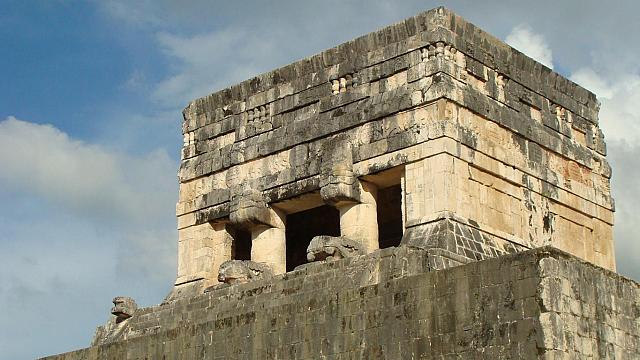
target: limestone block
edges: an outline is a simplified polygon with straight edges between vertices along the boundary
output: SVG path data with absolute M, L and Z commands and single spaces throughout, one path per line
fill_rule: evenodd
M 220 252 L 199 226 L 209 222 L 229 221 L 229 225 L 251 231 L 255 259 L 282 265 L 285 252 L 282 218 L 270 207 L 313 192 L 324 202 L 340 210 L 342 235 L 360 243 L 366 252 L 377 248 L 375 189 L 365 190 L 361 181 L 392 167 L 401 166 L 407 171 L 402 181 L 402 222 L 405 229 L 428 224 L 447 212 L 468 220 L 494 240 L 488 247 L 503 251 L 510 243 L 525 247 L 553 244 L 596 264 L 614 268 L 611 234 L 613 204 L 609 188 L 610 169 L 604 157 L 604 141 L 597 122 L 598 103 L 592 94 L 492 38 L 444 9 L 429 14 L 430 20 L 419 17 L 401 25 L 362 38 L 192 102 L 184 112 L 180 196 L 176 207 L 180 237 L 179 276 L 184 282 L 211 276 L 209 265 Z
M 455 210 L 458 196 L 462 196 L 462 194 L 458 194 L 458 179 L 454 176 L 455 172 L 455 164 L 454 157 L 448 154 L 438 154 L 407 165 L 406 168 L 406 188 L 407 226 L 415 225 L 433 218 L 434 215 L 443 211 L 448 211 Z

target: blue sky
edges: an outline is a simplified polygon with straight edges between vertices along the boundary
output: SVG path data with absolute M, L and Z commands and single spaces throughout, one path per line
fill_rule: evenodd
M 95 327 L 109 318 L 110 300 L 116 295 L 131 295 L 143 306 L 159 303 L 168 292 L 175 275 L 176 249 L 175 213 L 182 108 L 192 99 L 340 43 L 440 4 L 433 1 L 326 0 L 322 1 L 150 1 L 0 0 L 0 257 L 0 305 L 4 315 L 0 331 L 0 358 L 27 359 L 88 346 Z M 609 160 L 614 168 L 613 191 L 617 201 L 616 238 L 619 272 L 640 280 L 640 248 L 634 234 L 640 215 L 635 205 L 640 203 L 640 109 L 640 42 L 632 40 L 640 32 L 639 5 L 632 1 L 620 1 L 604 7 L 598 1 L 572 1 L 554 2 L 451 1 L 446 5 L 476 24 L 597 93 L 602 103 L 600 119 L 609 147 Z

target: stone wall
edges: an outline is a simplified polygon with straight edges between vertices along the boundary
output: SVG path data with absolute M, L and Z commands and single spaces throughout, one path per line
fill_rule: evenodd
M 431 272 L 430 252 L 403 248 L 381 250 L 363 257 L 346 259 L 328 263 L 315 263 L 272 280 L 222 287 L 202 295 L 150 308 L 139 309 L 128 322 L 124 337 L 116 342 L 47 358 L 64 360 L 118 358 L 137 359 L 158 358 L 203 359 L 440 359 L 444 358 L 539 359 L 559 358 L 600 359 L 636 359 L 640 354 L 640 284 L 551 248 L 542 248 Z
M 200 290 L 215 283 L 219 265 L 232 257 L 233 227 L 252 233 L 252 260 L 270 264 L 278 274 L 286 269 L 286 215 L 326 204 L 339 208 L 342 235 L 359 242 L 369 252 L 378 248 L 377 189 L 389 185 L 402 185 L 402 220 L 405 234 L 428 233 L 438 220 L 455 213 L 454 222 L 462 224 L 491 250 L 474 249 L 482 257 L 550 244 L 603 267 L 615 270 L 612 236 L 613 208 L 609 185 L 610 169 L 605 159 L 605 145 L 597 120 L 598 104 L 594 95 L 443 8 L 438 8 L 197 100 L 184 109 L 182 164 L 179 172 L 180 194 L 177 209 L 179 233 L 179 259 L 176 291 L 201 279 Z M 457 255 L 477 260 L 456 243 L 442 243 Z M 402 241 L 417 244 L 415 239 L 407 238 Z

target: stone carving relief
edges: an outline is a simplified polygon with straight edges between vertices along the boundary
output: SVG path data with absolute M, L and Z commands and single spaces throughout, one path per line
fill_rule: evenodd
M 464 67 L 465 63 L 464 54 L 452 46 L 441 41 L 428 45 L 420 50 L 421 54 L 421 61 L 427 61 L 432 60 L 437 58 L 441 58 L 448 61 L 453 61 L 458 65 Z
M 337 94 L 345 92 L 354 87 L 358 85 L 354 74 L 346 74 L 346 75 L 330 81 L 331 85 L 332 94 Z
M 505 89 L 506 84 L 508 80 L 503 74 L 498 73 L 496 77 L 496 82 L 498 94 L 497 93 L 498 101 L 504 103 L 506 102 Z
M 270 116 L 269 105 L 265 106 L 263 105 L 247 111 L 247 118 L 248 122 L 257 121 L 264 121 L 269 120 Z
M 133 316 L 137 309 L 137 305 L 134 299 L 130 297 L 118 296 L 113 299 L 114 306 L 111 310 L 111 312 L 116 318 L 116 322 L 121 322 Z
M 186 147 L 190 145 L 195 145 L 195 132 L 191 131 L 183 134 L 183 146 Z
M 349 257 L 353 257 L 363 255 L 364 252 L 360 244 L 345 237 L 338 237 L 323 235 L 315 236 L 311 241 L 307 249 L 307 259 L 312 262 L 315 261 L 331 261 Z
M 111 310 L 111 314 L 115 316 L 108 320 L 106 324 L 98 327 L 92 341 L 92 345 L 99 345 L 126 339 L 128 332 L 127 320 L 134 316 L 138 307 L 134 299 L 130 297 L 118 296 L 113 299 L 114 306 Z
M 555 105 L 555 114 L 557 119 L 560 123 L 564 122 L 568 120 L 566 109 L 558 105 Z
M 246 283 L 253 280 L 268 278 L 273 276 L 273 271 L 268 265 L 248 260 L 229 260 L 222 263 L 219 269 L 218 280 L 223 283 L 230 284 L 235 284 Z
M 247 180 L 253 174 L 247 174 L 247 169 L 242 169 L 239 167 L 232 167 L 227 172 L 226 184 L 230 191 L 229 220 L 231 225 L 238 228 L 248 230 L 261 225 L 272 227 L 276 226 L 269 207 L 264 198 L 261 191 L 254 186 L 251 182 Z

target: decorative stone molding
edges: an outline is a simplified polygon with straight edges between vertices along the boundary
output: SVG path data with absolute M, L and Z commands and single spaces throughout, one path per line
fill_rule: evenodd
M 506 84 L 508 80 L 503 74 L 497 73 L 496 79 L 497 91 L 498 91 L 497 96 L 497 100 L 503 103 L 505 103 L 506 102 L 505 89 Z
M 354 256 L 364 255 L 361 245 L 357 242 L 341 236 L 340 237 L 336 237 L 324 235 L 315 236 L 311 241 L 307 249 L 307 258 L 310 262 L 317 261 L 331 261 Z
M 421 61 L 425 62 L 437 59 L 441 59 L 443 60 L 452 62 L 461 67 L 466 67 L 466 62 L 465 55 L 461 52 L 451 45 L 441 41 L 437 41 L 439 42 L 432 43 L 421 49 L 420 48 Z
M 345 92 L 354 87 L 357 86 L 357 80 L 354 74 L 347 74 L 335 79 L 330 80 L 332 93 L 333 95 Z
M 430 44 L 426 47 L 421 50 L 422 60 L 425 61 L 440 57 L 449 60 L 455 59 L 457 51 L 455 48 L 450 45 L 443 42 L 437 42 L 433 44 Z
M 193 131 L 185 133 L 184 132 L 183 139 L 183 146 L 186 147 L 191 145 L 195 145 L 196 142 L 195 137 L 195 132 Z
M 263 106 L 258 106 L 254 108 L 247 111 L 247 120 L 249 123 L 254 121 L 258 121 L 261 122 L 266 121 L 270 119 L 270 109 L 269 105 L 261 105 Z
M 558 105 L 556 105 L 554 106 L 555 110 L 555 114 L 558 121 L 562 123 L 563 122 L 568 121 L 568 118 L 566 109 Z
M 218 280 L 219 281 L 226 284 L 234 284 L 245 283 L 254 280 L 273 277 L 273 271 L 268 265 L 248 260 L 229 260 L 222 263 L 219 269 Z

